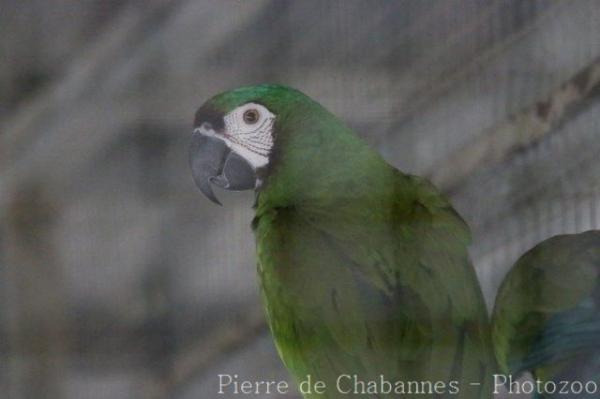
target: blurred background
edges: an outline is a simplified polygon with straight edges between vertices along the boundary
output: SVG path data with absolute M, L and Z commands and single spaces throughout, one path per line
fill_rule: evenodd
M 331 1 L 139 0 L 0 0 L 0 390 L 2 398 L 118 399 L 123 398 L 217 398 L 218 374 L 238 374 L 242 379 L 287 379 L 264 324 L 255 275 L 254 242 L 250 226 L 252 193 L 219 193 L 225 207 L 212 206 L 194 187 L 187 164 L 187 147 L 194 111 L 208 96 L 237 86 L 265 82 L 283 83 L 299 88 L 340 116 L 394 165 L 407 172 L 426 175 L 443 188 L 475 233 L 471 252 L 489 305 L 505 272 L 520 253 L 550 235 L 600 228 L 600 2 L 593 0 Z

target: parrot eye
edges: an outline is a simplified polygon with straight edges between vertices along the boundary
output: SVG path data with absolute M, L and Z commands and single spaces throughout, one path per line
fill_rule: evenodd
M 254 109 L 250 109 L 246 111 L 245 111 L 243 115 L 243 119 L 246 124 L 254 124 L 258 122 L 260 116 L 258 110 Z

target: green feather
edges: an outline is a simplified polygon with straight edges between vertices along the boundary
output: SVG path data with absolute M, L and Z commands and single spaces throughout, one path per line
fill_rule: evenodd
M 391 166 L 326 109 L 297 90 L 271 85 L 238 89 L 217 97 L 211 105 L 225 112 L 249 101 L 261 103 L 277 116 L 275 124 L 275 146 L 257 200 L 254 226 L 257 243 L 258 269 L 267 316 L 279 353 L 288 369 L 299 382 L 308 376 L 326 382 L 328 389 L 324 395 L 305 395 L 306 398 L 347 398 L 336 389 L 336 379 L 343 374 L 357 374 L 361 380 L 377 380 L 381 374 L 389 381 L 459 381 L 460 391 L 456 398 L 489 397 L 489 383 L 494 365 L 487 314 L 478 283 L 467 253 L 470 236 L 468 227 L 439 191 L 424 179 L 403 174 Z M 394 395 L 366 395 L 362 397 L 398 397 Z M 417 394 L 418 399 L 441 396 Z
M 498 360 L 503 372 L 517 374 L 527 370 L 544 381 L 551 380 L 569 379 L 598 381 L 600 373 L 600 231 L 591 231 L 580 234 L 556 236 L 539 244 L 520 258 L 504 280 L 497 296 L 493 318 L 493 337 Z

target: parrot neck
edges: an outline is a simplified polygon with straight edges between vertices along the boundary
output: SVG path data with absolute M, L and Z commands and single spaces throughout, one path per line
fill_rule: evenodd
M 278 136 L 280 141 L 273 152 L 269 166 L 262 178 L 263 184 L 258 190 L 257 205 L 257 215 L 264 211 L 274 208 L 294 207 L 300 209 L 312 209 L 320 212 L 333 210 L 341 204 L 350 204 L 360 206 L 374 206 L 373 200 L 386 198 L 393 188 L 394 174 L 395 170 L 390 166 L 372 149 L 352 132 L 336 120 L 329 123 L 313 124 L 310 132 L 285 132 Z

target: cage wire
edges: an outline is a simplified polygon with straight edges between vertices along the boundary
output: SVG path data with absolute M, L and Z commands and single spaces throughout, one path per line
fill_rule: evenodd
M 487 172 L 473 178 L 473 188 L 482 208 L 471 211 L 473 204 L 477 204 L 476 197 L 456 195 L 457 203 L 467 202 L 469 206 L 465 206 L 466 216 L 474 232 L 475 242 L 472 251 L 474 262 L 480 270 L 480 276 L 483 280 L 487 298 L 491 300 L 506 270 L 528 249 L 545 239 L 555 235 L 580 232 L 600 227 L 598 218 L 600 182 L 600 166 L 598 162 L 600 151 L 597 128 L 599 121 L 598 114 L 600 104 L 596 103 L 583 113 L 579 114 L 539 142 L 523 150 L 512 159 Z
M 56 206 L 56 219 L 44 232 L 57 258 L 51 264 L 65 280 L 60 287 L 43 287 L 65 305 L 56 311 L 67 321 L 66 351 L 58 364 L 36 363 L 37 353 L 25 353 L 27 342 L 19 339 L 44 304 L 44 296 L 17 288 L 39 283 L 39 270 L 50 270 L 42 253 L 28 263 L 22 258 L 24 242 L 15 239 L 14 226 L 7 222 L 0 234 L 1 295 L 0 348 L 10 361 L 0 364 L 0 389 L 14 399 L 36 392 L 59 392 L 58 398 L 212 397 L 216 374 L 226 371 L 254 378 L 287 377 L 266 331 L 256 285 L 254 243 L 250 228 L 252 195 L 222 194 L 224 208 L 216 210 L 200 199 L 191 182 L 185 159 L 192 113 L 209 96 L 232 87 L 264 81 L 285 83 L 302 89 L 336 114 L 395 166 L 409 173 L 428 176 L 443 189 L 470 225 L 473 235 L 472 256 L 489 306 L 505 273 L 525 250 L 553 235 L 600 228 L 600 114 L 597 67 L 588 76 L 596 90 L 577 91 L 573 79 L 582 71 L 597 65 L 600 54 L 600 8 L 595 0 L 565 2 L 544 0 L 382 1 L 179 1 L 166 3 L 125 1 L 110 10 L 83 1 L 76 9 L 64 2 L 39 0 L 21 4 L 1 0 L 0 35 L 11 60 L 0 64 L 0 145 L 0 217 L 14 209 L 15 194 L 34 181 Z M 490 138 L 489 156 L 466 168 L 464 162 Z M 555 107 L 538 119 L 537 107 L 544 111 L 550 97 Z M 64 24 L 65 19 L 80 16 L 78 24 Z M 150 126 L 153 138 L 139 140 Z M 173 340 L 166 344 L 157 331 Z M 42 344 L 56 347 L 51 337 Z

